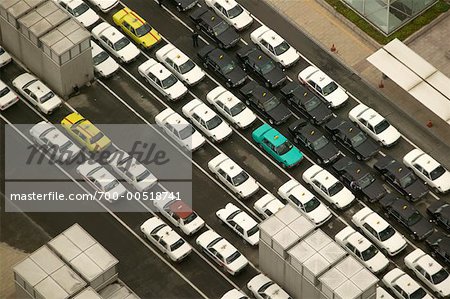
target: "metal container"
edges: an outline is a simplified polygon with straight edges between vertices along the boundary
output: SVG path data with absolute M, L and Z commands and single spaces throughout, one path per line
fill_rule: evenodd
M 315 229 L 315 225 L 308 219 L 302 215 L 293 221 L 289 224 L 289 228 L 295 232 L 299 238 L 299 239 L 303 239 Z
M 295 269 L 301 274 L 303 274 L 303 263 L 313 255 L 316 251 L 309 245 L 305 242 L 301 242 L 288 251 L 289 257 L 289 262 L 291 266 Z
M 324 257 L 318 253 L 316 253 L 313 255 L 307 260 L 303 263 L 303 274 L 306 279 L 316 286 L 319 284 L 318 278 L 321 275 L 329 268 L 331 264 Z
M 323 293 L 326 297 L 326 298 L 333 299 L 335 298 L 335 293 L 334 295 L 335 290 L 348 280 L 341 272 L 334 268 L 332 268 L 320 277 L 319 280 L 321 282 L 321 286 L 320 288 Z
M 275 281 L 281 285 L 283 284 L 285 277 L 285 259 L 281 256 L 273 249 L 267 244 L 263 241 L 259 241 L 259 265 L 260 269 Z
M 376 294 L 376 289 L 378 281 L 379 281 L 377 277 L 367 269 L 363 267 L 363 269 L 354 275 L 350 280 L 360 289 L 362 293 L 361 298 L 364 299 L 371 298 L 375 296 Z
M 260 240 L 261 240 L 267 243 L 271 248 L 272 246 L 272 239 L 274 235 L 275 235 L 285 227 L 285 224 L 277 218 L 273 216 L 262 222 L 259 226 L 260 230 Z
M 376 299 L 396 299 L 390 295 L 386 290 L 381 287 L 378 286 L 376 289 Z
M 278 254 L 284 258 L 285 258 L 289 257 L 287 251 L 294 245 L 298 243 L 300 239 L 298 235 L 291 229 L 289 227 L 285 227 L 275 235 L 273 236 L 272 241 L 272 247 Z
M 352 282 L 348 280 L 345 281 L 345 282 L 334 291 L 336 299 L 353 299 L 358 298 L 361 296 L 361 292 L 357 286 Z
M 94 288 L 88 287 L 74 297 L 72 298 L 75 299 L 104 299 L 93 289 Z
M 137 295 L 126 286 L 122 281 L 119 280 L 109 285 L 100 291 L 100 294 L 103 299 L 141 299 Z
M 332 242 L 334 241 L 321 230 L 319 229 L 307 237 L 304 241 L 310 245 L 314 250 L 319 251 L 326 246 Z
M 364 269 L 364 266 L 352 256 L 348 256 L 336 265 L 336 269 L 338 269 L 345 277 L 349 279 L 355 275 L 357 273 Z
M 287 205 L 275 213 L 275 217 L 276 217 L 282 222 L 286 225 L 288 225 L 298 218 L 303 216 L 299 210 L 291 205 L 292 204 L 287 204 Z
M 339 245 L 333 241 L 322 248 L 319 252 L 329 263 L 333 265 L 343 259 L 346 255 L 346 251 Z

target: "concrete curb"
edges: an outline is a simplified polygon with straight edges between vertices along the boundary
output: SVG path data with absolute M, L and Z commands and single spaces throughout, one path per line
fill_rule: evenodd
M 448 12 L 443 13 L 436 18 L 436 19 L 432 21 L 427 25 L 417 31 L 403 41 L 404 44 L 409 44 L 429 31 L 442 21 L 448 17 L 450 17 L 450 10 L 446 11 Z

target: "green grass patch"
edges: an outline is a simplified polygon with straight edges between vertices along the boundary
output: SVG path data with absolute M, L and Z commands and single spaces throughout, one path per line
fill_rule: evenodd
M 410 36 L 417 31 L 435 19 L 441 14 L 448 11 L 450 9 L 450 5 L 444 0 L 440 0 L 434 5 L 421 14 L 397 31 L 388 36 L 387 37 L 362 18 L 351 9 L 339 0 L 324 0 L 330 5 L 335 8 L 335 10 L 344 16 L 358 27 L 372 38 L 382 45 L 386 44 L 396 38 L 403 40 Z

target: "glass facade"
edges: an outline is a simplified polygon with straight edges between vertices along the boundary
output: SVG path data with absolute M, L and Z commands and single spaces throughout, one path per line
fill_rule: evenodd
M 403 25 L 415 17 L 426 8 L 437 2 L 437 0 L 340 0 L 349 6 L 358 13 L 365 19 L 382 32 L 387 35 L 388 35 L 400 28 Z

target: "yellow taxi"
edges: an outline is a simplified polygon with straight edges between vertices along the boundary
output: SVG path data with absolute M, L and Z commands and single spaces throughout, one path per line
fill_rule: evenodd
M 152 27 L 143 19 L 133 11 L 128 8 L 124 8 L 113 15 L 113 19 L 114 23 L 118 26 L 129 36 L 138 44 L 145 48 L 151 48 L 161 40 L 161 37 L 157 31 Z
M 95 126 L 88 120 L 84 118 L 84 117 L 77 113 L 73 113 L 66 116 L 61 122 L 62 125 L 69 134 L 76 140 L 90 151 L 93 152 L 99 152 L 105 149 L 111 145 L 111 140 L 107 137 Z

